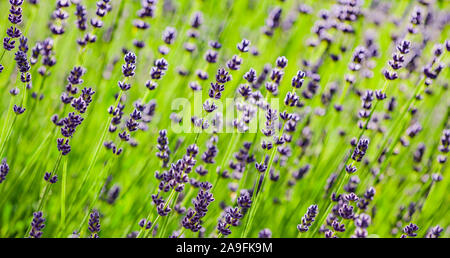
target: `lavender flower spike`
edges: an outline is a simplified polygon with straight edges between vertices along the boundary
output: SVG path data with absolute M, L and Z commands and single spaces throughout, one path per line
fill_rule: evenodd
M 29 234 L 30 238 L 39 238 L 41 237 L 43 233 L 42 230 L 45 226 L 45 223 L 44 225 L 45 220 L 43 217 L 43 213 L 40 211 L 33 213 L 33 219 L 31 223 L 32 228 Z
M 91 233 L 91 238 L 99 238 L 98 232 L 99 234 L 100 230 L 100 219 L 99 221 L 100 216 L 98 211 L 94 209 L 90 215 L 90 218 L 88 224 L 88 229 Z
M 301 232 L 307 232 L 314 221 L 318 213 L 318 206 L 316 205 L 311 205 L 308 209 L 306 214 L 303 216 L 301 224 L 299 224 L 297 225 L 297 229 Z

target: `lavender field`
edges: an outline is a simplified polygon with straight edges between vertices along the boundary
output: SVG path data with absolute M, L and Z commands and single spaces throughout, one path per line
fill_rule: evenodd
M 450 2 L 443 0 L 147 0 L 0 0 L 0 31 L 4 34 L 0 55 L 0 238 L 7 238 L 392 238 L 434 238 L 450 236 L 450 174 L 448 155 L 450 144 L 450 95 L 449 90 Z

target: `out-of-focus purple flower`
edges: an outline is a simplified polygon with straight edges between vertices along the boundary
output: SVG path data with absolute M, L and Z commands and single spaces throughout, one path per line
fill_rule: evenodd
M 438 225 L 436 226 L 431 228 L 428 232 L 425 237 L 428 238 L 439 238 L 444 229 Z
M 272 233 L 270 229 L 266 228 L 264 229 L 263 229 L 258 233 L 258 237 L 261 238 L 270 238 L 272 237 Z

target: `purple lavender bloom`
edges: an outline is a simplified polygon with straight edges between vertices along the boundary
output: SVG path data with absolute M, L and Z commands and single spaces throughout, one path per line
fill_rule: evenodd
M 336 237 L 338 236 L 334 235 L 334 231 L 330 230 L 329 230 L 327 231 L 326 231 L 324 235 L 325 235 L 325 238 L 338 238 Z
M 246 39 L 243 39 L 237 46 L 237 47 L 239 51 L 245 53 L 243 52 L 247 52 L 249 51 L 250 41 Z
M 33 219 L 31 223 L 31 230 L 29 234 L 30 238 L 39 238 L 41 237 L 43 233 L 42 230 L 45 226 L 44 221 L 45 223 L 45 219 L 43 217 L 43 213 L 40 211 L 33 213 Z
M 71 150 L 71 148 L 69 144 L 69 139 L 59 138 L 57 140 L 57 145 L 58 151 L 60 151 L 62 155 L 67 155 Z
M 402 235 L 401 238 L 414 237 L 418 236 L 417 235 L 415 232 L 419 230 L 419 227 L 416 225 L 412 223 L 410 223 L 410 224 L 404 227 L 403 232 L 406 233 Z
M 230 234 L 231 234 L 230 226 L 225 222 L 222 221 L 218 223 L 217 228 L 218 232 L 223 235 L 226 236 Z
M 13 107 L 13 112 L 14 110 L 15 114 L 19 115 L 25 112 L 26 109 L 24 107 L 18 106 L 15 104 Z
M 8 92 L 13 96 L 15 96 L 19 94 L 20 92 L 20 91 L 17 87 L 12 89 Z
M 165 130 L 160 130 L 159 132 L 159 136 L 157 140 L 158 144 L 157 143 L 157 147 L 159 151 L 156 155 L 159 158 L 166 164 L 169 159 L 169 156 L 170 152 L 168 144 L 169 144 L 169 141 L 167 137 L 167 131 Z
M 109 204 L 114 204 L 118 198 L 120 193 L 120 187 L 116 185 L 115 185 L 108 191 L 108 195 L 106 200 L 108 203 Z
M 221 43 L 220 43 L 217 41 L 210 41 L 209 43 L 210 47 L 212 47 L 214 49 L 220 49 L 222 47 Z
M 369 215 L 362 213 L 355 219 L 355 225 L 360 228 L 368 228 L 371 223 L 371 219 Z
M 150 221 L 148 221 L 144 218 L 140 220 L 138 224 L 139 224 L 140 227 L 146 230 L 150 229 L 152 225 L 152 222 Z
M 81 124 L 84 119 L 84 118 L 79 115 L 77 115 L 73 112 L 70 112 L 66 118 L 64 118 L 62 122 L 63 122 L 64 126 L 62 127 L 61 128 L 61 133 L 64 137 L 68 138 L 72 136 L 75 132 L 76 128 Z M 83 107 L 85 110 L 85 103 Z
M 288 61 L 286 57 L 282 56 L 280 57 L 278 57 L 276 61 L 276 64 L 278 68 L 283 69 L 287 66 Z
M 367 147 L 368 149 L 369 139 L 363 138 L 362 137 L 358 143 L 357 147 L 354 150 L 352 154 L 352 159 L 356 161 L 356 162 L 360 162 L 366 153 Z
M 209 90 L 208 94 L 210 98 L 219 99 L 221 98 L 222 94 L 223 91 L 225 90 L 224 85 L 216 83 L 211 83 L 211 88 Z
M 339 232 L 345 232 L 346 228 L 345 230 L 345 225 L 343 222 L 342 224 L 340 223 L 336 220 L 334 220 L 331 224 L 331 225 L 334 230 L 334 231 Z
M 353 236 L 351 237 L 354 238 L 367 238 L 368 233 L 366 229 L 362 228 L 356 228 Z
M 22 34 L 22 32 L 20 30 L 13 26 L 12 26 L 7 29 L 6 34 L 9 36 L 7 37 L 14 38 L 19 38 Z M 25 50 L 24 52 L 26 52 Z
M 167 27 L 164 32 L 162 37 L 163 41 L 168 45 L 172 45 L 175 40 L 177 35 L 176 29 L 172 27 Z
M 9 168 L 10 169 L 8 164 L 7 163 L 6 158 L 4 158 L 1 163 L 0 166 L 0 182 L 1 184 L 4 180 L 5 182 L 6 177 L 9 172 Z
M 296 75 L 292 78 L 292 82 L 291 83 L 292 87 L 293 87 L 297 89 L 301 88 L 303 84 L 305 76 L 306 76 L 305 72 L 299 70 Z
M 15 45 L 15 41 L 11 38 L 9 37 L 5 37 L 3 40 L 3 46 L 5 50 L 10 51 L 13 49 L 14 49 Z
M 160 203 L 157 207 L 157 211 L 160 216 L 167 216 L 172 209 L 170 207 L 166 206 L 164 202 L 162 203 Z
M 196 198 L 192 200 L 193 205 L 195 209 L 189 208 L 185 216 L 182 221 L 182 226 L 187 229 L 191 230 L 193 232 L 198 232 L 202 228 L 201 223 L 202 225 L 202 219 L 206 214 L 208 210 L 208 206 L 214 201 L 213 194 L 209 192 L 212 186 L 208 181 L 200 185 L 201 188 Z
M 438 238 L 442 235 L 441 234 L 444 230 L 443 228 L 438 225 L 434 227 L 433 227 L 430 229 L 425 237 L 428 238 Z
M 90 215 L 90 218 L 88 222 L 88 229 L 91 233 L 90 237 L 93 238 L 99 238 L 98 232 L 99 234 L 100 230 L 100 216 L 98 211 L 97 210 L 93 210 Z
M 406 40 L 403 40 L 398 46 L 397 44 L 397 49 L 401 54 L 405 54 L 409 53 L 411 45 L 411 42 Z
M 84 31 L 86 30 L 87 26 L 87 14 L 86 7 L 81 4 L 82 3 L 77 3 L 76 6 L 75 16 L 77 17 L 76 24 L 79 30 Z
M 218 150 L 216 146 L 215 147 L 214 142 L 213 140 L 209 140 L 207 144 L 207 149 L 202 155 L 202 159 L 205 163 L 209 164 L 213 164 L 215 163 L 215 159 L 214 159 L 217 155 L 218 154 Z
M 80 78 L 86 73 L 86 69 L 80 66 L 75 66 L 70 72 L 70 74 L 67 79 L 67 81 L 71 84 L 76 85 L 84 83 L 82 82 L 84 81 Z
M 251 206 L 252 202 L 250 194 L 247 190 L 243 190 L 237 200 L 237 205 L 243 209 L 249 209 Z
M 438 148 L 440 152 L 444 153 L 448 153 L 450 149 L 450 129 L 445 129 L 443 132 L 440 140 L 440 144 Z
M 15 55 L 15 60 L 17 64 L 18 68 L 18 70 L 22 73 L 27 73 L 30 69 L 31 68 L 28 61 L 27 56 L 25 52 L 18 50 Z
M 350 174 L 355 173 L 357 171 L 357 167 L 355 166 L 353 166 L 349 164 L 350 165 L 346 165 L 345 168 L 346 172 Z
M 219 84 L 224 84 L 232 79 L 231 75 L 223 68 L 219 68 L 216 74 L 216 82 Z
M 226 64 L 229 69 L 232 70 L 239 70 L 241 65 L 243 61 L 238 55 L 234 55 Z
M 122 72 L 125 77 L 130 77 L 134 76 L 136 67 L 135 65 L 136 63 L 136 56 L 134 53 L 130 52 L 129 52 L 125 55 L 124 59 L 125 63 L 126 64 L 122 65 Z
M 351 202 L 355 202 L 359 200 L 358 196 L 354 193 L 353 192 L 345 195 L 344 195 L 343 199 L 346 201 Z
M 219 221 L 217 228 L 217 229 L 221 234 L 225 236 L 231 234 L 231 229 L 229 229 L 233 226 L 238 226 L 243 215 L 238 207 L 233 208 L 228 206 L 225 210 L 225 214 L 223 216 Z
M 52 184 L 56 183 L 58 180 L 58 178 L 56 174 L 52 176 L 52 173 L 50 172 L 46 172 L 44 176 L 44 180 Z
M 309 206 L 306 214 L 302 217 L 302 223 L 297 225 L 297 229 L 301 232 L 307 232 L 312 224 L 315 220 L 316 215 L 317 217 L 318 211 L 318 206 L 317 205 L 313 205 Z
M 16 25 L 22 22 L 22 10 L 21 5 L 23 4 L 23 0 L 11 0 L 9 1 L 11 5 L 9 12 L 10 10 L 10 14 L 8 16 L 9 21 L 13 24 Z
M 208 50 L 205 55 L 204 57 L 207 62 L 210 63 L 215 63 L 217 62 L 217 58 L 218 54 L 216 51 L 212 50 Z
M 258 237 L 261 238 L 271 238 L 272 236 L 272 231 L 271 233 L 270 229 L 266 228 L 264 229 L 263 229 L 258 233 Z
M 355 215 L 354 212 L 354 207 L 346 203 L 344 203 L 338 210 L 339 215 L 343 218 L 346 219 L 353 219 Z

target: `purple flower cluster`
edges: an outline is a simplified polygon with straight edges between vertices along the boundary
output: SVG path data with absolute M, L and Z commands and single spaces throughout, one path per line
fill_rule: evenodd
M 216 146 L 216 144 L 218 140 L 217 136 L 212 136 L 208 142 L 207 143 L 206 147 L 207 147 L 206 151 L 202 154 L 202 161 L 208 164 L 213 164 L 215 163 L 215 159 L 214 159 L 217 155 L 218 154 L 218 150 Z
M 54 53 L 54 42 L 51 38 L 47 38 L 41 42 L 36 42 L 36 45 L 32 48 L 31 53 L 30 63 L 33 65 L 37 63 L 41 55 L 41 62 L 42 66 L 38 68 L 38 73 L 42 76 L 46 76 L 50 75 L 49 68 L 53 67 L 56 63 L 57 62 Z
M 6 177 L 9 172 L 10 169 L 8 164 L 7 163 L 6 158 L 5 158 L 1 161 L 0 168 L 0 183 L 1 183 L 6 180 Z
M 431 228 L 428 232 L 425 237 L 428 238 L 438 238 L 442 235 L 441 234 L 444 230 L 443 228 L 438 225 L 436 226 Z
M 71 3 L 69 1 L 65 0 L 58 0 L 56 3 L 56 7 L 51 16 L 52 22 L 49 26 L 51 32 L 55 35 L 61 35 L 65 33 L 65 29 L 64 24 L 65 26 L 65 21 L 69 18 L 69 14 L 63 9 L 69 7 Z
M 270 229 L 266 228 L 262 230 L 258 233 L 258 237 L 261 238 L 270 238 L 272 237 L 272 233 Z
M 146 86 L 149 90 L 153 90 L 157 88 L 158 84 L 156 81 L 161 80 L 168 68 L 168 62 L 163 58 L 154 61 L 154 66 L 151 68 L 150 73 L 151 80 L 146 81 Z
M 164 202 L 163 198 L 158 195 L 162 192 L 167 192 L 171 189 L 176 192 L 181 192 L 185 189 L 185 184 L 189 182 L 189 178 L 188 175 L 192 170 L 196 163 L 196 157 L 198 153 L 198 147 L 194 144 L 187 147 L 186 154 L 180 159 L 176 162 L 171 164 L 169 170 L 161 173 L 157 172 L 155 176 L 160 182 L 158 187 L 159 191 L 157 195 L 153 194 L 152 199 L 157 207 L 158 214 L 161 216 L 167 216 L 171 209 L 168 205 L 169 204 Z
M 321 226 L 320 232 L 325 233 L 325 238 L 337 238 L 336 232 L 345 232 L 346 230 L 343 220 L 353 220 L 356 227 L 354 234 L 351 236 L 354 238 L 364 238 L 368 236 L 367 228 L 371 223 L 370 215 L 363 213 L 358 214 L 353 205 L 355 203 L 360 210 L 365 211 L 375 195 L 375 190 L 371 187 L 365 192 L 363 197 L 358 197 L 355 193 L 357 184 L 359 183 L 359 179 L 355 176 L 349 179 L 349 183 L 343 188 L 349 193 L 344 195 L 333 193 L 331 196 L 331 200 L 337 204 L 332 207 L 332 212 L 326 217 L 326 225 Z M 329 229 L 325 226 L 331 227 Z
M 9 0 L 10 5 L 11 5 L 9 10 L 8 19 L 11 23 L 14 26 L 12 26 L 6 30 L 7 35 L 8 36 L 4 38 L 3 42 L 3 46 L 5 50 L 10 51 L 14 49 L 15 45 L 15 38 L 19 38 L 22 34 L 20 30 L 16 27 L 22 22 L 22 8 L 23 0 Z
M 358 215 L 354 222 L 357 228 L 356 228 L 353 236 L 351 237 L 358 238 L 366 238 L 368 234 L 367 232 L 367 228 L 371 223 L 371 219 L 369 215 L 363 213 Z
M 442 134 L 440 141 L 440 144 L 438 148 L 441 153 L 442 154 L 437 157 L 439 163 L 443 164 L 446 163 L 447 159 L 446 154 L 449 152 L 450 148 L 450 129 L 445 129 Z
M 229 166 L 233 171 L 233 178 L 238 179 L 240 179 L 243 175 L 247 166 L 247 164 L 252 164 L 255 160 L 254 154 L 250 154 L 251 142 L 244 142 L 243 147 L 239 149 L 239 151 L 233 154 L 236 161 L 231 161 L 229 162 Z
M 53 115 L 51 119 L 53 123 L 62 128 L 60 129 L 61 135 L 65 138 L 57 138 L 57 147 L 62 155 L 67 155 L 71 150 L 69 143 L 69 139 L 73 136 L 78 126 L 82 123 L 84 119 L 81 115 L 86 112 L 87 108 L 92 101 L 92 97 L 96 92 L 91 88 L 83 88 L 80 94 L 77 86 L 83 83 L 83 79 L 81 77 L 85 74 L 86 70 L 82 67 L 76 66 L 71 71 L 67 79 L 68 83 L 65 88 L 65 92 L 61 96 L 61 101 L 65 104 L 71 103 L 71 106 L 77 111 L 75 112 L 69 112 L 66 118 L 59 119 L 58 115 Z M 79 93 L 79 97 L 75 97 L 78 95 Z
M 311 226 L 315 219 L 318 213 L 318 206 L 316 205 L 312 205 L 308 207 L 307 212 L 302 218 L 302 222 L 301 223 L 297 225 L 297 230 L 298 228 L 299 232 L 307 232 Z
M 33 219 L 31 223 L 31 230 L 29 233 L 29 237 L 32 238 L 41 238 L 43 233 L 42 230 L 45 226 L 44 221 L 45 223 L 45 219 L 43 217 L 43 213 L 40 211 L 33 213 Z
M 420 230 L 418 229 L 420 228 L 416 225 L 412 223 L 408 224 L 410 225 L 405 226 L 403 230 L 404 234 L 401 235 L 401 238 L 414 237 L 418 236 L 417 235 L 416 231 Z
M 76 22 L 77 28 L 81 31 L 85 31 L 87 28 L 87 14 L 86 7 L 80 2 L 78 3 L 76 3 L 76 9 L 74 13 L 77 19 Z M 84 40 L 81 40 L 77 41 L 77 43 L 82 46 L 85 42 Z
M 141 1 L 141 9 L 138 10 L 137 15 L 139 19 L 134 20 L 133 22 L 133 26 L 138 29 L 143 31 L 148 29 L 151 25 L 144 19 L 148 18 L 152 18 L 154 15 L 155 10 L 156 0 L 143 0 L 145 1 Z M 145 41 L 143 40 L 134 39 L 133 44 L 136 48 L 140 49 L 145 47 Z
M 351 157 L 354 161 L 359 162 L 360 162 L 366 153 L 369 143 L 369 139 L 363 138 L 361 139 L 360 139 L 356 147 L 353 152 Z
M 214 201 L 213 194 L 209 192 L 213 185 L 208 182 L 204 182 L 200 184 L 200 188 L 196 198 L 192 202 L 194 206 L 194 209 L 190 208 L 187 211 L 186 215 L 181 222 L 183 227 L 192 231 L 193 232 L 198 232 L 202 228 L 201 223 L 202 225 L 202 219 L 206 214 L 208 210 L 208 206 Z
M 250 208 L 252 203 L 251 196 L 248 190 L 242 190 L 238 198 L 237 199 L 237 203 L 239 207 L 240 207 L 243 213 L 244 213 Z
M 372 187 L 369 187 L 365 192 L 363 198 L 360 198 L 358 204 L 357 203 L 358 208 L 362 210 L 366 210 L 368 206 L 373 199 L 375 195 L 376 190 Z
M 125 54 L 124 59 L 125 63 L 126 64 L 122 65 L 122 72 L 124 77 L 126 78 L 131 77 L 135 75 L 135 74 L 136 65 L 135 67 L 136 62 L 136 56 L 134 53 L 130 52 L 129 52 Z M 125 91 L 129 90 L 131 86 L 125 82 L 120 82 L 119 80 L 119 83 L 118 83 L 121 90 Z
M 88 223 L 88 229 L 91 233 L 90 237 L 93 238 L 99 238 L 98 232 L 99 234 L 100 230 L 100 215 L 98 211 L 97 210 L 93 210 L 90 215 L 90 217 Z
M 50 183 L 51 184 L 53 184 L 57 182 L 58 180 L 58 178 L 56 174 L 54 175 L 53 176 L 51 172 L 46 172 L 44 176 L 44 180 Z
M 159 133 L 159 135 L 157 139 L 158 144 L 157 145 L 157 149 L 160 151 L 156 153 L 156 156 L 163 161 L 163 167 L 166 167 L 170 157 L 169 141 L 167 137 L 167 130 L 160 130 Z
M 150 221 L 148 221 L 144 218 L 140 220 L 138 224 L 140 227 L 146 230 L 150 229 L 152 226 L 152 222 Z
M 233 207 L 228 207 L 225 209 L 225 213 L 221 219 L 220 217 L 217 227 L 218 232 L 222 235 L 225 236 L 229 235 L 232 233 L 230 228 L 233 226 L 238 226 L 243 215 L 238 207 L 232 208 Z
M 398 78 L 398 74 L 396 71 L 402 67 L 405 59 L 404 60 L 404 55 L 405 55 L 410 52 L 411 43 L 410 41 L 404 40 L 397 46 L 398 53 L 394 53 L 392 56 L 392 59 L 388 62 L 392 70 L 385 69 L 383 72 L 384 75 L 387 80 L 394 80 Z
M 90 19 L 90 23 L 92 27 L 96 29 L 101 28 L 103 27 L 103 23 L 102 19 L 107 13 L 111 11 L 112 8 L 109 2 L 111 1 L 109 0 L 102 0 L 97 2 L 96 17 Z
M 216 74 L 216 82 L 212 82 L 208 93 L 210 98 L 216 99 L 220 99 L 225 88 L 224 84 L 232 79 L 231 74 L 230 74 L 223 68 L 219 68 Z

